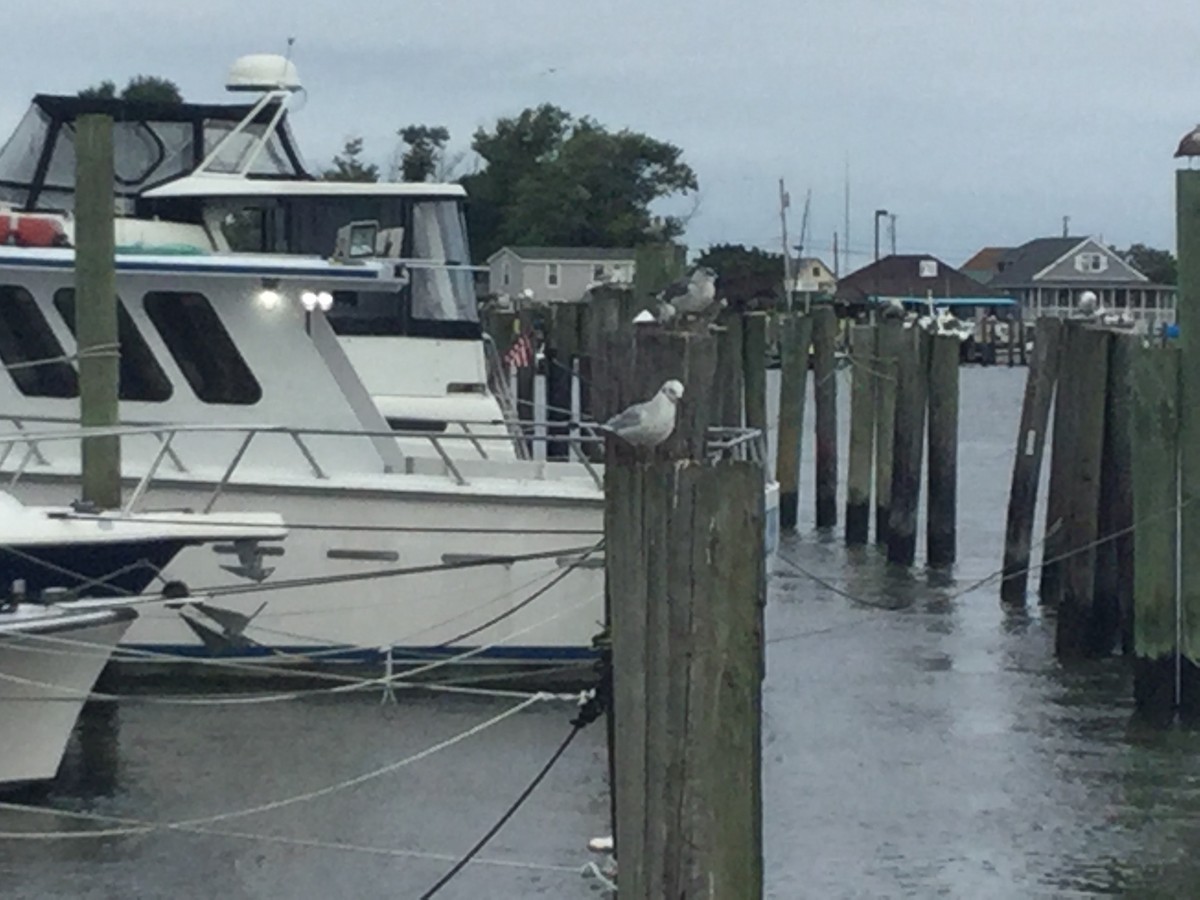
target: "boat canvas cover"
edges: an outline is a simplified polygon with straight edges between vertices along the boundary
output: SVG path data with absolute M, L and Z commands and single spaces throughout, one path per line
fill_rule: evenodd
M 115 187 L 118 197 L 131 200 L 146 189 L 189 174 L 253 109 L 246 105 L 164 104 L 63 96 L 38 95 L 0 151 L 0 201 L 24 209 L 72 211 L 75 179 L 75 119 L 83 114 L 98 113 L 113 116 Z M 276 178 L 309 179 L 284 115 L 248 174 Z M 221 157 L 210 164 L 211 172 L 234 172 L 268 127 L 276 109 L 268 104 L 247 128 L 222 148 Z

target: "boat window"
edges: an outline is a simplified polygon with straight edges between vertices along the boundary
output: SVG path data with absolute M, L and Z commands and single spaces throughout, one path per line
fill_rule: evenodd
M 145 294 L 144 308 L 191 387 L 203 402 L 218 404 L 255 404 L 263 397 L 261 387 L 206 297 L 196 292 L 155 291 Z
M 21 393 L 27 396 L 68 398 L 78 396 L 78 379 L 74 367 L 64 359 L 64 351 L 29 291 L 17 285 L 0 285 L 0 359 Z
M 119 368 L 119 399 L 132 401 L 161 402 L 169 399 L 172 393 L 172 385 L 133 321 L 123 302 L 118 299 L 117 311 L 118 327 L 118 340 L 120 345 Z M 54 294 L 54 305 L 73 335 L 77 335 L 75 293 L 73 288 L 62 288 Z
M 477 322 L 478 318 L 472 273 L 469 268 L 470 258 L 463 217 L 457 204 L 444 201 L 414 202 L 413 209 L 413 257 L 464 268 L 421 268 L 414 264 L 411 275 L 413 319 L 444 321 Z
M 336 334 L 370 336 L 399 336 L 407 333 L 403 296 L 396 292 L 334 291 L 333 296 L 333 305 L 326 316 Z

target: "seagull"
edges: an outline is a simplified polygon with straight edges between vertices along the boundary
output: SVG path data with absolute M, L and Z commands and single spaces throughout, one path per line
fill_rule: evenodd
M 1174 155 L 1175 158 L 1188 158 L 1200 156 L 1200 124 L 1194 129 L 1182 138 Z
M 683 384 L 674 378 L 665 382 L 657 393 L 650 400 L 634 404 L 615 415 L 597 428 L 615 435 L 634 447 L 653 448 L 664 442 L 674 432 L 678 404 L 684 393 Z
M 715 288 L 716 274 L 712 269 L 702 266 L 693 269 L 686 279 L 681 279 L 667 286 L 657 297 L 661 303 L 671 307 L 675 312 L 684 316 L 697 314 L 707 311 L 716 301 L 716 292 Z

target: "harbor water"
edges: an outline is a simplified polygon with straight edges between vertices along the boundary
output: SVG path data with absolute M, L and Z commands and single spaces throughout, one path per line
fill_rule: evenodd
M 838 534 L 813 533 L 811 427 L 806 428 L 800 534 L 784 538 L 770 581 L 763 751 L 767 896 L 779 898 L 1200 897 L 1200 735 L 1146 731 L 1131 726 L 1131 681 L 1120 660 L 1063 669 L 1053 659 L 1053 622 L 1032 602 L 1027 615 L 1001 611 L 997 582 L 966 590 L 998 568 L 1024 369 L 963 369 L 960 459 L 959 563 L 951 573 L 891 571 L 874 549 L 847 551 Z M 393 705 L 372 693 L 220 705 L 158 701 L 157 696 L 88 705 L 59 778 L 47 791 L 13 798 L 42 812 L 0 807 L 0 880 L 5 898 L 418 898 L 502 815 L 567 735 L 575 708 L 566 702 L 538 702 L 425 757 L 419 755 L 510 710 L 520 699 L 400 694 Z M 590 837 L 606 833 L 608 808 L 603 730 L 596 724 L 581 733 L 537 790 L 478 857 L 437 895 L 442 898 L 603 897 L 598 882 L 581 876 Z M 135 831 L 139 823 L 182 823 L 178 828 Z M 97 827 L 114 831 L 103 838 L 70 835 Z

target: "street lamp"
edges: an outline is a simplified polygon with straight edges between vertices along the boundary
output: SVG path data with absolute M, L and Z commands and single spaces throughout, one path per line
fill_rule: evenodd
M 880 257 L 879 244 L 879 227 L 881 218 L 890 215 L 886 209 L 877 209 L 874 214 L 874 259 L 877 263 Z

